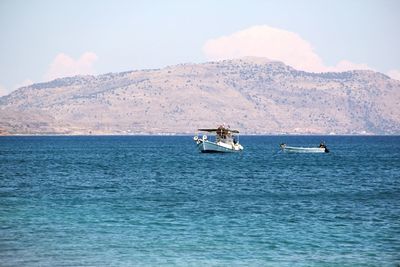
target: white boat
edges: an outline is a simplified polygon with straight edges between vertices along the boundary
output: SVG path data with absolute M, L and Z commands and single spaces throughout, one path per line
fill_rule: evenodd
M 329 153 L 329 151 L 325 144 L 323 143 L 321 143 L 319 147 L 298 147 L 288 146 L 285 144 L 280 144 L 280 149 L 281 147 L 282 151 L 298 153 Z
M 243 146 L 239 144 L 239 131 L 230 129 L 223 126 L 219 126 L 218 128 L 212 129 L 198 129 L 198 131 L 203 132 L 211 133 L 216 135 L 214 140 L 209 140 L 207 135 L 203 134 L 201 138 L 196 134 L 193 139 L 196 143 L 197 147 L 201 152 L 206 153 L 215 153 L 234 152 L 238 152 L 243 150 Z

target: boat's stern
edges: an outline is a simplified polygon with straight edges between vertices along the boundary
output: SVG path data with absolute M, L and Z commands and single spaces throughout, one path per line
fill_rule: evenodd
M 237 144 L 235 145 L 237 149 L 235 150 L 240 150 L 240 151 L 244 149 L 242 145 L 241 144 Z

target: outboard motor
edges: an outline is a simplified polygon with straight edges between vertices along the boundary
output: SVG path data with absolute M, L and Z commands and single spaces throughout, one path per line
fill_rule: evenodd
M 327 153 L 329 153 L 329 149 L 327 147 L 324 142 L 321 142 L 319 147 L 322 148 L 324 148 L 324 152 Z

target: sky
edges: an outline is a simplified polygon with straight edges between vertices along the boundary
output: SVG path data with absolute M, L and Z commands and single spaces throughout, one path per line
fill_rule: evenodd
M 298 69 L 315 72 L 342 71 L 353 69 L 369 69 L 381 72 L 400 80 L 400 0 L 339 0 L 333 1 L 315 0 L 221 0 L 217 1 L 207 0 L 196 1 L 182 0 L 125 1 L 121 0 L 108 1 L 98 0 L 0 0 L 0 96 L 7 94 L 20 87 L 61 77 L 77 75 L 96 74 L 162 67 L 183 63 L 199 63 L 208 61 L 247 56 L 260 56 L 281 61 Z

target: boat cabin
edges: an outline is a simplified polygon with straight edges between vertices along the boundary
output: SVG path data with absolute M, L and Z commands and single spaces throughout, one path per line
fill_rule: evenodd
M 215 133 L 216 135 L 215 140 L 216 138 L 215 142 L 232 143 L 237 144 L 239 141 L 239 131 L 235 130 L 232 130 L 223 126 L 219 126 L 218 128 L 210 129 L 198 129 L 199 131 L 206 132 Z

